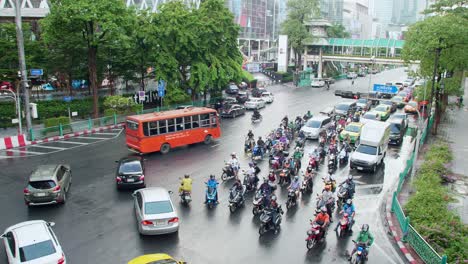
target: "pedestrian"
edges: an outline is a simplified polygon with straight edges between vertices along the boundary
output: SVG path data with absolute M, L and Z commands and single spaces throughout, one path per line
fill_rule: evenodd
M 463 105 L 463 96 L 459 96 L 459 100 L 458 98 L 459 103 L 459 107 L 460 109 Z
M 352 85 L 354 85 L 354 79 L 352 79 Z

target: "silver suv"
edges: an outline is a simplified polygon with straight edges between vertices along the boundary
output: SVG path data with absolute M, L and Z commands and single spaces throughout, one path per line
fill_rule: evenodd
M 61 164 L 62 165 L 40 165 L 31 175 L 27 186 L 24 190 L 24 198 L 26 205 L 30 206 L 35 205 L 40 205 L 61 203 L 64 204 L 71 184 L 72 176 L 70 166 Z

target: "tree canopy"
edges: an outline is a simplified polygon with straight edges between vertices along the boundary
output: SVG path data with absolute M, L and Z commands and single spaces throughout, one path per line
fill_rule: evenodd
M 327 28 L 327 33 L 328 37 L 333 38 L 348 38 L 351 36 L 349 32 L 347 32 L 345 27 L 341 24 L 336 23 L 331 26 L 332 27 Z

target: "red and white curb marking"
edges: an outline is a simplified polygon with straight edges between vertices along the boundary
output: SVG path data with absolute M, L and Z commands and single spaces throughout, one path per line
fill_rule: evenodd
M 413 264 L 417 264 L 418 263 L 413 257 L 410 252 L 407 248 L 405 244 L 401 241 L 401 239 L 396 230 L 400 227 L 395 226 L 392 220 L 392 215 L 391 211 L 392 201 L 393 196 L 389 194 L 389 198 L 387 199 L 386 206 L 386 219 L 390 229 L 393 237 L 397 243 L 400 250 L 405 256 L 409 263 Z
M 2 138 L 0 138 L 0 150 L 5 149 L 10 149 L 18 147 L 23 147 L 27 145 L 28 145 L 29 142 L 27 141 L 25 136 L 24 134 L 20 134 L 20 135 Z
M 41 140 L 37 140 L 29 142 L 27 143 L 30 143 L 26 145 L 33 145 L 37 144 L 50 142 L 62 140 L 80 136 L 85 135 L 96 133 L 112 129 L 121 128 L 125 125 L 122 124 L 119 124 L 115 125 L 103 127 L 87 130 L 64 135 L 62 136 L 58 136 L 47 138 Z

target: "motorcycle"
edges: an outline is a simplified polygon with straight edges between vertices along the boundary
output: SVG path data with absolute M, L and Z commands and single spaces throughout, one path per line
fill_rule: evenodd
M 332 192 L 335 192 L 336 188 L 336 180 L 332 180 L 323 178 L 322 179 L 324 182 L 324 186 L 325 184 L 324 189 L 327 186 L 329 186 Z
M 296 139 L 296 143 L 295 147 L 304 148 L 306 139 L 304 138 L 306 137 L 299 137 Z
M 349 215 L 346 213 L 344 213 L 342 218 L 340 219 L 338 229 L 337 227 L 336 232 L 337 236 L 341 238 L 345 236 L 351 229 L 351 225 L 349 219 Z
M 355 240 L 351 240 L 356 244 L 356 248 L 357 247 L 355 252 L 351 257 L 351 261 L 349 261 L 353 264 L 361 264 L 365 263 L 366 260 L 367 262 L 368 256 L 368 248 L 365 244 L 356 242 Z
M 341 210 L 342 206 L 343 206 L 347 199 L 351 198 L 349 194 L 349 187 L 347 183 L 345 182 L 342 184 L 341 184 L 337 194 L 338 199 L 337 200 L 337 206 L 338 210 Z
M 341 166 L 343 166 L 347 164 L 348 163 L 349 155 L 345 148 L 343 148 L 340 152 L 338 156 L 339 164 Z
M 217 204 L 217 198 L 216 200 L 217 192 L 217 188 L 213 186 L 211 186 L 207 184 L 206 196 L 206 200 L 207 200 L 206 204 L 210 209 Z
M 330 174 L 335 173 L 333 172 L 337 169 L 336 162 L 336 156 L 334 154 L 330 154 L 328 164 L 328 173 Z
M 257 145 L 253 148 L 252 155 L 252 160 L 255 161 L 262 160 L 263 158 L 263 153 L 262 149 L 258 146 Z
M 252 123 L 261 122 L 262 120 L 262 116 L 260 115 L 261 116 L 256 116 L 252 115 L 251 120 Z
M 309 160 L 308 166 L 310 166 L 316 170 L 319 170 L 319 162 L 317 161 L 317 157 L 312 155 Z
M 231 179 L 235 177 L 235 174 L 233 169 L 230 163 L 226 162 L 225 165 L 222 170 L 223 171 L 221 177 L 222 181 L 225 181 Z
M 231 213 L 233 213 L 237 210 L 236 209 L 244 205 L 244 196 L 245 190 L 242 191 L 242 192 L 238 190 L 234 185 L 232 188 L 231 186 L 229 197 L 229 208 Z
M 280 171 L 279 176 L 279 185 L 288 184 L 288 186 L 291 182 L 290 168 L 284 168 Z
M 301 193 L 304 194 L 305 192 L 312 193 L 313 191 L 313 177 L 312 175 L 308 176 L 309 177 L 304 176 L 304 179 L 302 183 L 301 189 Z
M 260 237 L 270 230 L 274 230 L 275 235 L 279 232 L 282 218 L 281 215 L 284 213 L 280 206 L 278 209 L 278 213 L 275 214 L 275 218 L 273 215 L 273 210 L 276 210 L 274 209 L 266 208 L 263 212 L 260 217 L 261 224 L 259 230 Z
M 295 191 L 293 190 L 289 190 L 288 193 L 288 199 L 286 203 L 286 208 L 289 209 L 297 204 L 297 196 Z
M 316 209 L 316 213 L 320 213 L 322 207 L 324 206 L 328 208 L 327 206 L 329 206 L 331 210 L 331 212 L 333 212 L 335 208 L 335 199 L 334 197 L 330 199 L 327 201 L 323 200 L 320 196 L 317 200 Z
M 264 199 L 266 199 L 262 191 L 261 190 L 257 190 L 253 199 L 253 207 L 252 212 L 254 216 L 256 216 L 263 212 L 264 208 Z
M 322 227 L 323 223 L 318 223 L 311 220 L 310 219 L 311 224 L 311 228 L 307 231 L 306 246 L 309 251 L 311 249 L 326 236 L 326 230 L 322 231 Z
M 244 179 L 243 184 L 245 185 L 246 191 L 252 191 L 256 189 L 257 187 L 257 183 L 255 175 L 250 175 L 246 173 L 244 173 Z
M 247 153 L 252 151 L 255 143 L 255 140 L 252 138 L 246 138 L 244 146 L 244 152 Z
M 317 150 L 319 162 L 321 164 L 323 164 L 325 159 L 326 153 L 325 149 L 324 148 L 319 146 Z
M 191 201 L 192 200 L 191 195 L 191 193 L 187 191 L 182 191 L 179 195 L 181 198 L 181 203 L 188 205 Z

